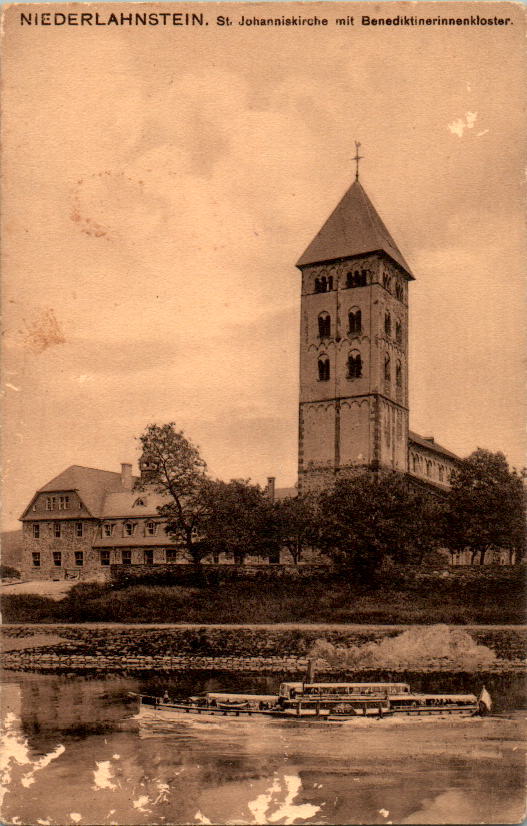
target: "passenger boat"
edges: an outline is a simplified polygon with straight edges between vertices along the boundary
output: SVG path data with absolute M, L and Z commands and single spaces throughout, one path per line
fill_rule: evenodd
M 492 704 L 490 696 L 484 687 L 478 699 L 474 694 L 456 693 L 432 694 L 412 691 L 407 683 L 389 682 L 315 682 L 310 668 L 310 682 L 282 682 L 277 695 L 270 695 L 212 692 L 180 700 L 170 698 L 167 692 L 161 697 L 146 695 L 133 695 L 140 698 L 140 716 L 152 719 L 176 719 L 191 715 L 206 720 L 222 718 L 261 719 L 343 721 L 361 717 L 379 719 L 392 716 L 423 717 L 481 716 L 489 712 Z

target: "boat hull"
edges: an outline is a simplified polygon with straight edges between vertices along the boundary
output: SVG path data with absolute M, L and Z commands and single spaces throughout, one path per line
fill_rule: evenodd
M 368 708 L 364 710 L 352 710 L 337 712 L 328 708 L 312 709 L 308 708 L 264 709 L 203 707 L 182 703 L 140 703 L 138 719 L 148 721 L 168 722 L 172 721 L 233 722 L 277 721 L 288 722 L 347 722 L 365 720 L 379 720 L 387 718 L 404 718 L 451 719 L 455 717 L 472 717 L 477 715 L 477 708 L 435 709 L 382 709 Z

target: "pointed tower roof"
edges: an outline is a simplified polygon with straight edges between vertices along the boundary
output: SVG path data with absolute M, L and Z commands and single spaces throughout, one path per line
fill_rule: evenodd
M 316 263 L 349 257 L 377 251 L 382 251 L 405 270 L 410 279 L 414 278 L 408 265 L 359 181 L 355 180 L 337 206 L 303 254 L 297 263 L 298 267 Z

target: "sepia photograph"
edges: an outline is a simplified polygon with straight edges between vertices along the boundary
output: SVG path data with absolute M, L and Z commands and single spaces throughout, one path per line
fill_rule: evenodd
M 236 826 L 244 824 L 522 824 L 526 815 L 526 464 L 525 8 L 514 2 L 174 2 L 14 3 L 2 9 L 2 311 L 1 765 L 0 819 L 11 826 Z

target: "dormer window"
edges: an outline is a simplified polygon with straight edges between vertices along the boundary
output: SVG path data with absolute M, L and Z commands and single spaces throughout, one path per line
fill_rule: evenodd
M 153 521 L 150 521 L 146 523 L 146 535 L 149 536 L 155 536 L 157 532 L 157 523 Z
M 103 536 L 106 537 L 111 537 L 113 534 L 114 526 L 115 525 L 107 523 L 103 525 Z
M 135 524 L 131 522 L 126 522 L 124 525 L 124 536 L 133 536 L 135 531 Z
M 146 506 L 146 502 L 144 498 L 139 498 L 134 502 L 133 507 L 142 507 Z

